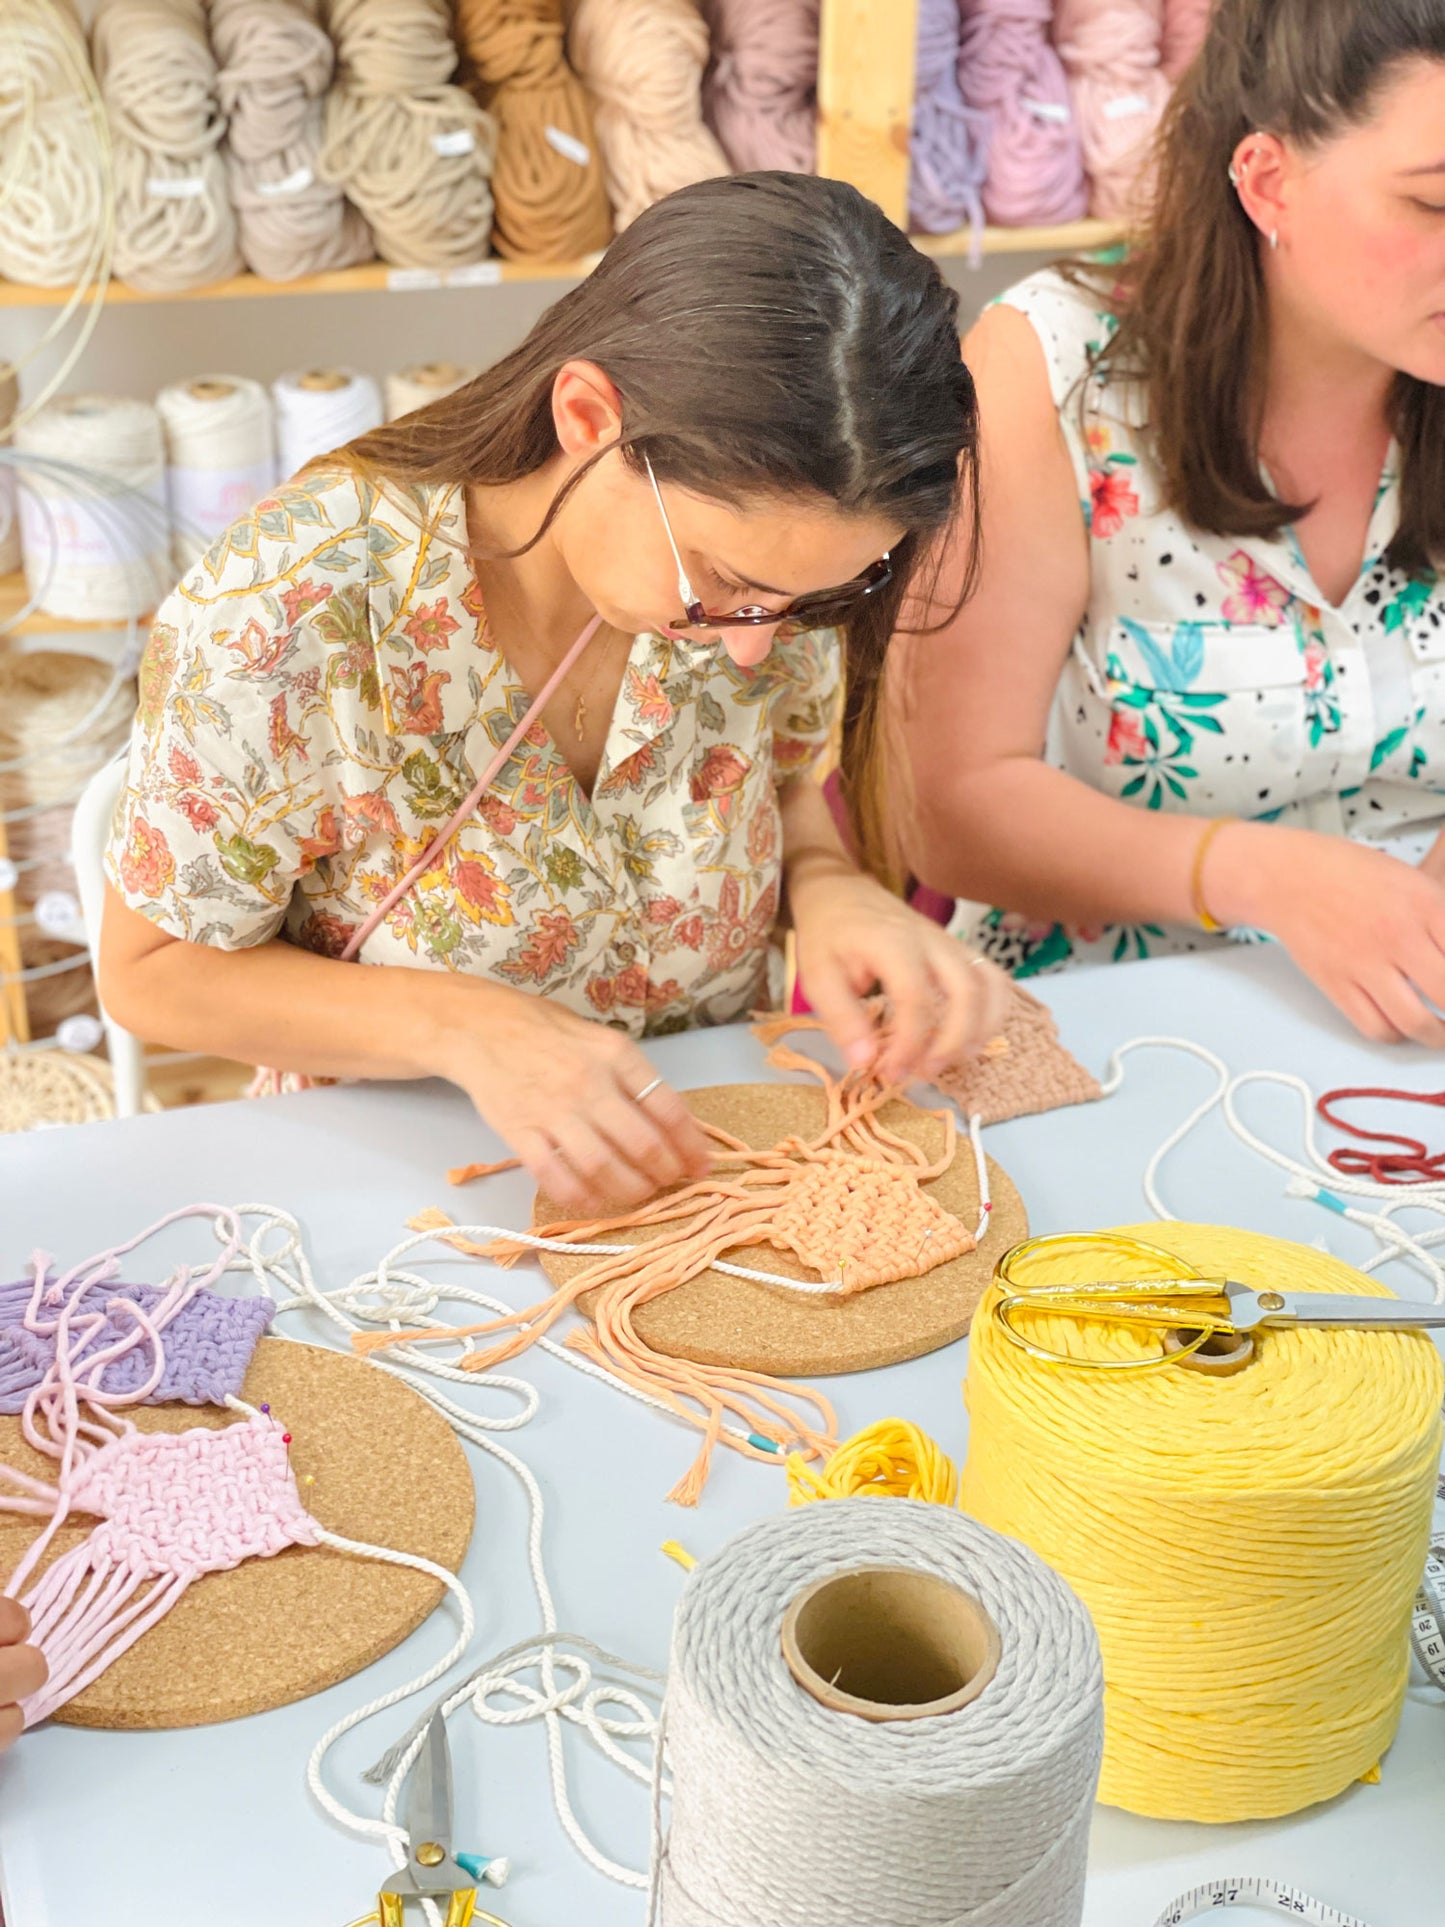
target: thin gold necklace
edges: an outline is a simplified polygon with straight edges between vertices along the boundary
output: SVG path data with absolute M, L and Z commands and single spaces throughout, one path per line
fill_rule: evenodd
M 585 742 L 587 713 L 587 697 L 596 682 L 601 669 L 606 665 L 607 657 L 605 651 L 599 651 L 591 673 L 576 696 L 573 718 L 575 738 L 579 745 Z M 609 643 L 616 632 L 609 628 L 604 631 Z

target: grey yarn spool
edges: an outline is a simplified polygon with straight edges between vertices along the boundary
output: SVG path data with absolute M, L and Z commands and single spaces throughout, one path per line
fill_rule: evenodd
M 1102 1748 L 1102 1677 L 1097 1642 L 1086 1609 L 1061 1580 L 1026 1548 L 949 1509 L 902 1500 L 863 1498 L 815 1503 L 747 1530 L 693 1573 L 677 1614 L 664 1724 L 672 1788 L 670 1825 L 656 1857 L 652 1919 L 662 1927 L 827 1927 L 866 1917 L 872 1927 L 1077 1927 L 1082 1917 L 1088 1833 Z M 803 1688 L 784 1656 L 783 1631 L 791 1604 L 819 1583 L 875 1566 L 947 1582 L 962 1620 L 997 1629 L 996 1670 L 974 1697 L 961 1673 L 949 1678 L 956 1643 L 917 1606 L 923 1589 L 858 1615 L 841 1648 L 822 1639 L 811 1659 L 845 1667 L 837 1686 L 861 1699 L 954 1693 L 956 1711 L 930 1715 L 911 1704 L 858 1716 Z

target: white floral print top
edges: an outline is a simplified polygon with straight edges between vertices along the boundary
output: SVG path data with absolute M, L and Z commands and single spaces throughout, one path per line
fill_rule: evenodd
M 1424 854 L 1445 819 L 1445 586 L 1433 576 L 1408 578 L 1382 559 L 1398 524 L 1399 481 L 1393 450 L 1381 483 L 1360 576 L 1338 608 L 1325 602 L 1290 530 L 1274 538 L 1212 536 L 1191 528 L 1165 507 L 1145 436 L 1138 387 L 1091 378 L 1088 358 L 1115 325 L 1090 295 L 1051 270 L 1032 276 L 1001 297 L 1030 320 L 1043 348 L 1090 535 L 1090 601 L 1059 685 L 1050 729 L 1049 758 L 1092 787 L 1143 808 L 1272 820 L 1368 840 L 1414 861 Z M 993 911 L 975 932 L 991 953 L 1027 974 L 1077 957 L 1120 958 L 1208 946 L 1203 932 L 1148 927 L 1112 930 L 1092 945 Z
M 129 905 L 178 938 L 235 950 L 284 934 L 297 945 L 332 956 L 426 848 L 531 702 L 492 641 L 466 550 L 464 499 L 458 488 L 374 488 L 344 469 L 312 473 L 265 500 L 217 542 L 162 606 L 140 671 L 141 699 L 128 776 L 107 858 L 108 874 Z M 361 959 L 488 975 L 643 1035 L 739 1018 L 762 998 L 780 891 L 780 783 L 810 771 L 829 745 L 840 697 L 837 637 L 823 632 L 776 644 L 758 669 L 738 669 L 723 651 L 644 634 L 635 639 L 590 801 L 539 721 L 533 725 L 467 825 L 366 942 Z

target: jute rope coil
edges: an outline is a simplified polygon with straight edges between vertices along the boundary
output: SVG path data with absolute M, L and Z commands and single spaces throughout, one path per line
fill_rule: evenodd
M 116 219 L 115 272 L 136 287 L 160 294 L 205 285 L 238 272 L 242 263 L 220 145 L 226 128 L 218 103 L 216 69 L 198 0 L 107 0 L 92 29 L 93 60 L 111 125 Z
M 13 280 L 45 287 L 87 283 L 94 276 L 107 248 L 111 211 L 106 128 L 90 79 L 85 37 L 69 0 L 10 0 L 0 11 L 0 273 Z
M 706 0 L 706 16 L 711 35 L 712 57 L 702 92 L 707 120 L 734 169 L 741 172 L 771 169 L 810 173 L 816 169 L 819 0 Z
M 30 590 L 44 612 L 81 621 L 128 621 L 153 609 L 171 584 L 168 520 L 164 501 L 164 451 L 160 419 L 153 405 L 127 398 L 99 395 L 70 395 L 57 398 L 17 428 L 13 444 L 19 461 L 23 558 Z
M 345 190 L 371 225 L 380 257 L 399 266 L 443 268 L 473 264 L 487 255 L 493 216 L 490 176 L 496 151 L 496 123 L 463 88 L 446 84 L 458 61 L 445 0 L 332 0 L 330 23 L 338 58 L 338 81 L 327 100 L 320 173 Z
M 961 1503 L 980 1520 L 1027 1543 L 1072 1584 L 1094 1615 L 1109 1693 L 1101 1800 L 1148 1816 L 1225 1822 L 1280 1816 L 1333 1796 L 1373 1770 L 1394 1736 L 1408 1680 L 1410 1616 L 1426 1554 L 1441 1441 L 1440 1407 L 1445 1371 L 1427 1335 L 1297 1328 L 1258 1335 L 1254 1361 L 1229 1378 L 1180 1368 L 1119 1377 L 1040 1362 L 1010 1343 L 990 1313 L 990 1299 L 974 1320 L 966 1392 L 971 1424 Z M 1262 1289 L 1384 1294 L 1377 1283 L 1319 1251 L 1225 1227 L 1168 1223 L 1130 1228 L 1133 1234 L 1213 1275 Z M 1087 1358 L 1141 1357 L 1150 1338 L 1109 1324 L 1030 1316 L 1039 1344 Z M 1098 1250 L 1040 1256 L 1029 1285 L 1100 1277 Z M 1139 1275 L 1128 1262 L 1114 1257 L 1107 1275 Z
M 859 1912 L 881 1927 L 1078 1927 L 1103 1719 L 1099 1650 L 1086 1611 L 1065 1585 L 1026 1549 L 956 1512 L 914 1501 L 853 1499 L 809 1506 L 751 1527 L 692 1573 L 677 1613 L 664 1717 L 666 1759 L 672 1775 L 671 1824 L 655 1858 L 653 1922 L 672 1927 L 832 1927 Z M 841 1690 L 876 1705 L 866 1716 L 820 1699 L 796 1677 L 783 1653 L 787 1626 L 808 1661 L 812 1641 L 790 1609 L 816 1586 L 880 1568 L 902 1571 L 904 1611 L 854 1610 L 839 1648 Z M 933 1716 L 888 1718 L 877 1702 L 911 1690 L 908 1680 L 925 1655 L 937 1660 L 960 1594 L 996 1636 L 996 1671 L 972 1701 Z M 825 1699 L 837 1665 L 811 1660 Z
M 480 371 L 476 368 L 445 362 L 412 365 L 387 376 L 384 385 L 386 421 L 394 421 L 456 391 L 474 379 Z
M 457 0 L 457 26 L 467 80 L 496 118 L 499 134 L 491 184 L 496 206 L 493 239 L 497 253 L 518 260 L 560 261 L 601 248 L 611 239 L 612 225 L 590 102 L 565 53 L 561 0 Z
M 228 121 L 227 159 L 231 194 L 238 218 L 240 247 L 249 268 L 268 279 L 283 280 L 348 266 L 371 258 L 374 246 L 365 220 L 334 183 L 321 178 L 318 167 L 323 134 L 324 100 L 333 75 L 334 54 L 330 38 L 302 0 L 212 0 L 211 36 L 218 63 L 218 96 Z
M 568 42 L 572 60 L 594 98 L 597 135 L 618 232 L 630 224 L 647 206 L 682 186 L 731 172 L 724 151 L 701 117 L 701 82 L 709 51 L 708 32 L 695 0 L 579 0 L 571 21 Z
M 183 574 L 218 536 L 273 487 L 278 478 L 272 403 L 267 387 L 256 381 L 236 376 L 210 376 L 168 386 L 159 393 L 156 404 L 165 436 L 167 495 L 172 532 L 172 559 L 177 572 Z
M 114 1083 L 109 1063 L 95 1057 L 51 1051 L 0 1051 L 0 1134 L 108 1119 L 115 1116 Z M 145 1111 L 156 1112 L 160 1107 L 156 1099 L 148 1093 L 142 1104 Z

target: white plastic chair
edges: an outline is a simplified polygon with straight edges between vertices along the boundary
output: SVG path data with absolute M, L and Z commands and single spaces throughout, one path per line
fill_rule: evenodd
M 128 749 L 106 764 L 88 782 L 76 806 L 71 830 L 71 853 L 87 942 L 94 963 L 98 959 L 105 890 L 103 856 L 125 775 Z M 142 1042 L 116 1023 L 106 1011 L 101 998 L 100 1011 L 105 1031 L 114 1083 L 116 1115 L 123 1118 L 139 1115 L 145 1090 L 144 1048 Z

